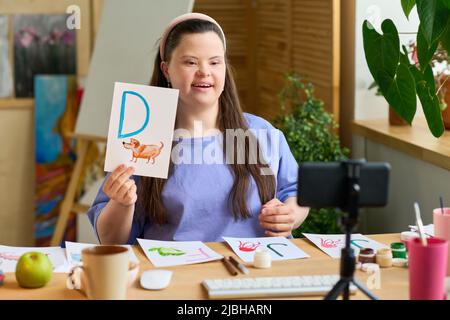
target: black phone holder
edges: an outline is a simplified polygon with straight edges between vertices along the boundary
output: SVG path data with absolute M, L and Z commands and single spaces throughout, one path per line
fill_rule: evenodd
M 363 201 L 366 205 L 377 206 L 385 205 L 387 201 L 388 175 L 390 167 L 387 163 L 371 164 L 362 159 L 360 160 L 349 160 L 338 163 L 307 163 L 299 165 L 299 175 L 298 204 L 302 205 L 320 207 L 324 205 L 330 207 L 333 203 L 348 215 L 342 215 L 341 224 L 345 232 L 345 247 L 341 250 L 340 279 L 325 297 L 325 300 L 334 300 L 342 293 L 344 301 L 349 299 L 351 283 L 371 299 L 376 300 L 379 299 L 355 279 L 354 275 L 356 260 L 353 248 L 351 246 L 351 234 L 358 222 L 359 208 L 361 204 L 361 195 L 365 196 Z M 316 193 L 324 190 L 323 185 L 327 185 L 328 193 Z M 306 196 L 302 197 L 302 190 L 306 190 L 310 186 Z

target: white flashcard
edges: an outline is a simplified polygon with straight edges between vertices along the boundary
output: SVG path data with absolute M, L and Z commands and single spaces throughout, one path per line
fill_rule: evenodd
M 223 257 L 208 247 L 202 241 L 164 241 L 140 239 L 136 239 L 147 257 L 155 267 L 161 267 L 192 264 L 200 263 L 217 260 L 221 259 Z
M 0 269 L 4 272 L 14 272 L 18 261 L 21 256 L 26 253 L 31 252 L 39 252 L 44 254 L 48 256 L 53 266 L 53 272 L 58 273 L 68 273 L 70 270 L 70 266 L 67 261 L 64 253 L 64 249 L 57 247 L 18 247 L 6 246 L 0 245 Z
M 174 89 L 117 82 L 115 84 L 111 111 L 104 171 L 111 172 L 121 164 L 135 167 L 135 175 L 162 178 L 167 178 L 171 153 L 179 91 Z
M 333 258 L 340 258 L 341 254 L 341 249 L 345 247 L 345 234 L 315 234 L 303 233 L 304 236 L 313 243 L 321 250 L 328 255 Z M 360 249 L 367 248 L 372 248 L 375 253 L 378 249 L 387 247 L 387 245 L 380 243 L 369 238 L 361 234 L 352 234 L 350 242 L 351 246 L 354 250 L 355 256 L 359 254 Z
M 253 262 L 254 254 L 257 249 L 265 249 L 270 253 L 272 261 L 283 260 L 306 258 L 310 256 L 295 245 L 289 240 L 284 237 L 269 237 L 247 238 L 222 237 L 230 246 L 232 249 L 244 262 L 249 263 Z
M 71 266 L 81 265 L 82 263 L 81 251 L 85 248 L 96 246 L 98 245 L 96 244 L 91 244 L 65 241 L 66 251 L 67 260 Z M 131 245 L 120 245 L 123 247 L 127 248 L 129 251 L 129 260 L 130 262 L 139 263 L 139 261 L 132 248 Z

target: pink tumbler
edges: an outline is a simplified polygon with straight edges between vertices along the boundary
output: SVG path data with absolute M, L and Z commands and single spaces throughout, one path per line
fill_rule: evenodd
M 446 240 L 450 242 L 450 208 L 446 207 L 444 208 L 438 208 L 433 210 L 433 221 L 435 233 L 435 237 Z M 447 268 L 446 275 L 450 277 L 450 252 L 449 250 L 447 257 Z M 450 245 L 448 249 L 450 249 Z
M 447 263 L 448 241 L 437 238 L 427 238 L 427 246 L 423 246 L 419 237 L 409 241 L 409 274 L 410 300 L 443 300 L 445 296 L 445 279 Z

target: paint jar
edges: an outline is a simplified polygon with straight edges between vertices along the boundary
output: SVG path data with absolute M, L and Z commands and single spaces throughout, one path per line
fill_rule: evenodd
M 371 248 L 364 248 L 362 249 L 361 249 L 359 254 L 358 257 L 358 261 L 362 263 L 362 264 L 367 263 L 375 263 L 376 261 L 375 253 L 373 249 Z
M 271 266 L 271 256 L 268 250 L 259 248 L 255 251 L 253 263 L 254 267 L 259 268 L 270 268 Z
M 404 243 L 402 242 L 395 242 L 390 244 L 393 256 L 393 258 L 401 258 L 405 259 L 407 258 L 406 253 L 406 248 Z
M 376 259 L 376 263 L 381 267 L 391 267 L 392 265 L 392 261 L 393 257 L 392 252 L 390 248 L 382 248 L 378 250 L 377 249 Z

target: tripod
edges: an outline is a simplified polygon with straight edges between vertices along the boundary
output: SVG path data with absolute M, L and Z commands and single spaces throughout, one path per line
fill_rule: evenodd
M 350 289 L 350 284 L 353 284 L 367 296 L 371 299 L 378 300 L 378 298 L 374 295 L 354 278 L 355 263 L 356 261 L 353 248 L 351 248 L 351 234 L 358 221 L 358 206 L 360 191 L 359 179 L 360 177 L 360 167 L 363 162 L 356 160 L 350 160 L 345 162 L 347 169 L 348 192 L 347 207 L 345 208 L 348 213 L 348 217 L 342 217 L 342 224 L 345 228 L 346 237 L 345 238 L 345 246 L 341 251 L 340 275 L 340 279 L 325 297 L 324 300 L 335 300 L 342 292 L 344 300 L 349 300 Z

